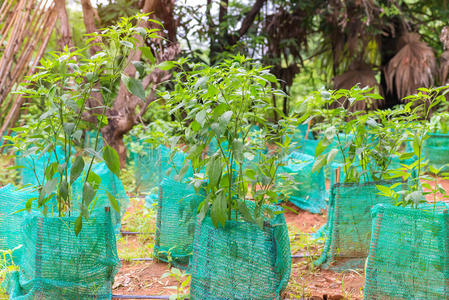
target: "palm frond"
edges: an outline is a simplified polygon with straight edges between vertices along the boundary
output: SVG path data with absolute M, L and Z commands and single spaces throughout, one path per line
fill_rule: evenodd
M 394 57 L 389 62 L 385 70 L 387 89 L 390 93 L 396 90 L 397 96 L 401 99 L 406 96 L 415 93 L 416 89 L 420 87 L 430 87 L 434 82 L 434 77 L 436 70 L 436 59 L 433 51 L 426 43 L 421 41 L 418 33 L 405 33 L 400 40 L 400 49 Z
M 370 66 L 363 62 L 358 61 L 352 64 L 346 72 L 334 78 L 334 89 L 350 89 L 357 84 L 361 87 L 378 87 L 377 81 L 375 77 L 375 73 Z M 351 106 L 347 99 L 340 99 L 336 105 L 341 106 L 342 104 L 345 108 L 349 108 L 351 111 L 359 111 L 373 109 L 377 109 L 381 103 L 377 100 L 367 99 L 367 101 L 359 101 L 355 103 Z

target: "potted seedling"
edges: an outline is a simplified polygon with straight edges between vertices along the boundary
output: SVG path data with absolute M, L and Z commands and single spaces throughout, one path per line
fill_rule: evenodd
M 27 124 L 14 130 L 17 135 L 8 139 L 23 158 L 32 155 L 44 162 L 42 168 L 30 166 L 36 178 L 35 191 L 38 195 L 22 204 L 24 211 L 33 209 L 34 213 L 23 220 L 22 227 L 23 256 L 19 263 L 20 271 L 10 276 L 11 297 L 32 297 L 50 299 L 89 298 L 110 298 L 112 282 L 120 264 L 117 254 L 110 207 L 120 215 L 120 204 L 110 190 L 102 191 L 102 181 L 107 179 L 93 171 L 95 161 L 103 161 L 111 172 L 119 176 L 120 162 L 116 151 L 107 144 L 98 152 L 100 131 L 107 123 L 106 110 L 113 105 L 116 86 L 121 77 L 130 90 L 134 89 L 138 80 L 121 75 L 128 61 L 118 58 L 137 50 L 135 33 L 150 38 L 156 34 L 140 27 L 133 27 L 134 18 L 120 20 L 118 24 L 97 34 L 92 38 L 102 50 L 89 58 L 83 49 L 65 49 L 61 52 L 52 53 L 41 61 L 41 67 L 23 86 L 20 93 L 32 103 L 44 103 L 45 110 L 37 120 L 28 120 Z M 83 129 L 94 126 L 95 140 L 92 148 L 83 148 L 82 137 Z M 106 207 L 100 207 L 99 192 L 104 192 L 109 200 Z M 92 102 L 95 95 L 101 95 L 102 105 Z M 75 154 L 74 146 L 81 150 Z
M 173 113 L 183 129 L 179 137 L 188 145 L 188 156 L 180 176 L 191 165 L 194 171 L 191 184 L 206 196 L 199 206 L 193 243 L 193 252 L 190 264 L 192 297 L 201 299 L 214 298 L 270 299 L 279 298 L 286 286 L 290 275 L 290 248 L 286 223 L 281 210 L 275 205 L 281 197 L 273 185 L 278 170 L 289 151 L 289 138 L 282 139 L 293 126 L 286 117 L 277 124 L 269 122 L 275 108 L 271 106 L 272 97 L 285 95 L 274 88 L 277 79 L 266 70 L 240 55 L 226 59 L 214 67 L 201 64 L 190 66 L 191 71 L 182 70 L 187 61 L 180 61 L 176 64 L 180 70 L 175 77 L 175 89 L 167 97 Z M 258 142 L 247 138 L 252 126 L 257 123 L 263 133 Z M 203 156 L 205 150 L 214 138 L 217 142 L 218 150 Z M 277 145 L 266 153 L 257 150 L 267 145 Z
M 398 191 L 391 186 L 378 185 L 379 193 L 385 196 L 390 197 L 395 205 L 379 205 L 373 208 L 372 213 L 373 219 L 371 243 L 366 268 L 365 299 L 437 299 L 446 298 L 449 292 L 448 280 L 449 264 L 448 252 L 449 248 L 448 233 L 449 217 L 447 204 L 439 201 L 448 199 L 447 193 L 438 181 L 437 174 L 442 175 L 442 170 L 429 166 L 429 170 L 432 176 L 425 173 L 427 169 L 427 160 L 424 156 L 423 146 L 428 138 L 429 123 L 427 123 L 431 110 L 447 100 L 444 96 L 445 88 L 426 89 L 422 88 L 414 95 L 406 97 L 409 121 L 404 130 L 408 133 L 409 141 L 412 146 L 412 152 L 403 155 L 416 156 L 416 161 L 410 164 L 404 164 L 392 174 L 410 182 L 407 187 Z M 431 204 L 426 201 L 426 194 L 431 198 Z
M 397 158 L 397 154 L 407 137 L 398 128 L 405 120 L 401 115 L 403 109 L 369 112 L 351 112 L 351 106 L 345 109 L 344 106 L 330 109 L 326 108 L 317 111 L 317 115 L 325 117 L 323 123 L 327 125 L 315 152 L 316 158 L 313 169 L 317 171 L 327 165 L 331 165 L 333 178 L 330 194 L 327 222 L 327 237 L 323 253 L 315 263 L 325 268 L 340 269 L 349 269 L 363 266 L 363 262 L 368 253 L 371 230 L 370 208 L 379 203 L 392 202 L 389 198 L 378 194 L 377 186 L 389 181 L 389 171 Z M 381 97 L 372 93 L 370 89 L 355 86 L 350 90 L 339 90 L 328 93 L 317 93 L 316 97 L 327 97 L 329 103 L 336 103 L 338 99 L 346 98 L 354 106 L 360 101 L 367 101 Z M 332 163 L 339 155 L 340 159 L 338 163 Z M 399 181 L 397 185 L 403 184 Z

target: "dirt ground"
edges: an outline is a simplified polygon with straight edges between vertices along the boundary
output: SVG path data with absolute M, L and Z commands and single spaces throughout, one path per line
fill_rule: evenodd
M 309 234 L 316 231 L 326 223 L 326 211 L 322 210 L 321 214 L 313 214 L 299 209 L 292 205 L 288 205 L 289 209 L 285 209 L 285 216 L 289 231 L 292 254 L 304 257 L 299 258 L 292 258 L 291 273 L 289 284 L 284 294 L 285 299 L 363 299 L 364 275 L 364 270 L 360 269 L 341 273 L 313 267 L 313 261 L 319 257 L 323 247 L 323 241 L 312 240 Z M 177 293 L 173 287 L 177 285 L 177 281 L 170 277 L 162 278 L 164 273 L 170 272 L 169 264 L 153 261 L 123 261 L 122 266 L 117 275 L 113 289 L 113 294 L 126 295 L 172 295 Z M 121 238 L 118 242 L 118 250 L 120 258 L 143 257 L 151 257 L 153 239 L 151 232 L 146 235 L 131 235 Z M 128 213 L 133 212 L 129 216 L 143 212 L 144 206 L 142 199 L 132 199 Z M 136 225 L 125 216 L 123 230 L 136 230 Z M 439 180 L 438 182 L 445 190 L 449 190 L 449 180 Z M 154 231 L 155 215 L 151 215 L 150 225 L 146 224 L 145 228 L 152 227 Z M 434 196 L 430 194 L 425 196 L 429 202 L 433 202 Z M 435 183 L 430 183 L 433 187 Z
M 285 293 L 284 297 L 288 299 L 363 299 L 363 272 L 359 273 L 352 272 L 338 273 L 312 267 L 313 260 L 317 258 L 321 252 L 323 244 L 312 241 L 309 234 L 318 230 L 326 221 L 326 212 L 324 211 L 320 214 L 313 214 L 290 205 L 291 210 L 286 210 L 285 216 L 289 229 L 292 254 L 305 256 L 300 258 L 292 258 L 292 265 L 290 281 Z M 154 261 L 138 262 L 123 261 L 122 266 L 116 277 L 113 289 L 113 294 L 124 295 L 172 295 L 177 293 L 173 288 L 177 284 L 176 280 L 169 278 L 161 278 L 163 274 L 169 272 L 170 268 L 168 264 Z M 153 239 L 135 235 L 122 237 L 118 242 L 119 257 L 127 256 L 131 253 L 137 253 L 134 257 L 151 257 L 151 247 L 146 251 L 140 253 L 135 250 L 147 246 Z M 129 211 L 137 212 L 143 205 L 141 200 L 133 199 Z M 125 223 L 123 230 L 127 230 Z

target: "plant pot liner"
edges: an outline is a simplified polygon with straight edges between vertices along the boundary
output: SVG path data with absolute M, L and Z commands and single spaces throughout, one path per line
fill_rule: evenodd
M 87 221 L 83 221 L 83 227 L 77 238 L 74 233 L 75 217 L 64 217 L 60 218 L 35 215 L 26 217 L 22 224 L 23 254 L 19 263 L 20 271 L 9 273 L 6 279 L 6 287 L 11 299 L 17 300 L 28 299 L 111 299 L 111 286 L 120 265 L 117 253 L 115 236 L 112 228 L 110 212 L 106 212 L 101 216 L 92 217 Z
M 373 218 L 371 243 L 367 263 L 365 285 L 365 299 L 449 299 L 449 217 L 447 204 L 437 203 L 436 207 L 432 204 L 421 205 L 419 209 L 399 207 L 385 204 L 380 204 L 374 207 L 371 212 Z
M 159 197 L 157 207 L 157 213 L 155 242 L 153 256 L 162 261 L 178 263 L 182 265 L 187 265 L 192 252 L 192 246 L 198 206 L 203 201 L 204 196 L 197 194 L 194 189 L 190 184 L 176 181 L 170 178 L 164 178 L 159 189 Z
M 193 247 L 193 253 L 190 267 L 191 277 L 191 299 L 279 299 L 289 280 L 291 259 L 290 246 L 288 231 L 283 214 L 278 214 L 275 218 L 265 222 L 263 231 L 256 225 L 241 221 L 227 221 L 224 228 L 216 228 L 208 216 L 202 221 L 198 217 L 196 226 Z
M 9 185 L 0 188 L 0 250 L 8 251 L 18 247 L 22 244 L 21 233 L 21 224 L 25 216 L 29 214 L 27 211 L 18 212 L 26 207 L 26 203 L 29 199 L 39 196 L 35 193 L 32 193 L 29 188 L 27 189 L 20 190 L 9 184 Z M 13 262 L 18 262 L 22 253 L 22 249 L 18 249 L 13 252 Z
M 354 183 L 348 183 L 334 184 L 331 189 L 326 228 L 327 228 L 325 245 L 321 256 L 314 262 L 315 266 L 320 266 L 325 269 L 329 268 L 338 271 L 350 269 L 359 267 L 363 267 L 365 259 L 368 255 L 371 235 L 371 218 L 370 211 L 373 206 L 380 203 L 392 203 L 392 199 L 380 195 L 376 185 L 392 185 L 392 181 L 376 181 L 378 182 Z
M 325 178 L 323 170 L 316 172 L 312 172 L 314 161 L 314 157 L 303 153 L 293 152 L 287 157 L 287 165 L 279 167 L 279 173 L 288 173 L 297 183 L 294 188 L 291 189 L 291 192 L 288 197 L 288 201 L 300 208 L 315 213 L 320 213 L 322 209 L 326 208 L 327 204 L 325 200 L 326 196 Z

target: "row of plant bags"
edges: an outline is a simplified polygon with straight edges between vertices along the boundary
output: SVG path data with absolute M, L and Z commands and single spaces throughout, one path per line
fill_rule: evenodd
M 26 206 L 27 201 L 38 196 L 38 195 L 29 188 L 25 189 L 19 189 L 9 184 L 9 185 L 0 188 L 0 250 L 5 251 L 14 250 L 11 257 L 7 256 L 8 262 L 12 264 L 19 261 L 22 251 L 19 245 L 22 245 L 21 232 L 21 224 L 25 216 L 29 214 L 28 212 L 23 210 Z M 8 260 L 12 257 L 12 261 Z
M 365 299 L 449 299 L 449 222 L 448 205 L 441 203 L 421 205 L 419 209 L 399 207 L 388 205 L 378 205 L 372 209 L 372 235 L 366 269 L 365 290 Z
M 24 218 L 21 228 L 22 250 L 22 256 L 18 263 L 20 270 L 8 273 L 5 283 L 6 290 L 12 299 L 112 299 L 111 291 L 112 283 L 120 265 L 119 259 L 117 255 L 116 242 L 109 210 L 105 210 L 102 215 L 98 214 L 91 216 L 88 221 L 84 221 L 82 229 L 77 237 L 74 232 L 76 217 L 47 217 L 37 214 L 29 215 Z
M 326 242 L 322 253 L 318 260 L 314 262 L 315 266 L 319 266 L 336 270 L 341 270 L 350 269 L 363 266 L 364 261 L 368 255 L 371 233 L 371 220 L 370 211 L 373 206 L 380 203 L 391 203 L 392 199 L 388 197 L 380 195 L 376 185 L 391 185 L 392 181 L 371 181 L 362 183 L 337 183 L 332 186 L 327 217 L 326 230 Z M 403 185 L 406 183 L 399 183 Z
M 296 185 L 291 185 L 285 186 L 285 193 L 288 197 L 288 201 L 300 208 L 315 213 L 320 213 L 322 209 L 326 209 L 326 193 L 325 178 L 323 170 L 316 172 L 312 172 L 313 165 L 315 160 L 312 156 L 298 152 L 293 152 L 287 157 L 286 165 L 279 167 L 279 177 L 277 184 L 282 185 L 282 176 L 288 176 L 294 179 Z
M 195 299 L 279 299 L 282 292 L 286 287 L 290 276 L 291 258 L 289 237 L 284 215 L 279 213 L 273 219 L 265 221 L 262 229 L 254 224 L 245 222 L 240 215 L 237 221 L 226 221 L 225 226 L 217 228 L 213 224 L 209 216 L 202 220 L 198 217 L 196 223 L 191 264 L 191 297 Z M 245 201 L 252 214 L 255 206 L 253 202 Z M 270 209 L 277 210 L 276 206 Z
M 157 215 L 155 241 L 153 256 L 160 260 L 176 264 L 182 266 L 187 266 L 191 256 L 195 222 L 196 217 L 199 204 L 203 201 L 205 195 L 199 195 L 189 183 L 176 181 L 169 177 L 163 179 L 159 189 L 159 196 L 157 204 Z

